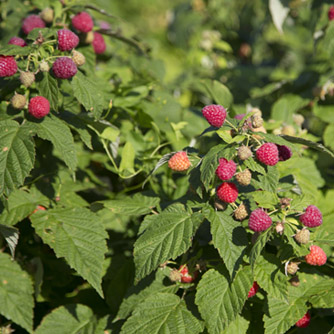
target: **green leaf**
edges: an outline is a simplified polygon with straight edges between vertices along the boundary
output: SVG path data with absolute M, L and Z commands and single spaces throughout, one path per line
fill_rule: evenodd
M 98 216 L 87 209 L 83 208 L 74 208 L 64 209 L 58 208 L 45 211 L 39 211 L 31 216 L 32 224 L 38 234 L 46 244 L 48 244 L 55 252 L 57 257 L 64 257 L 70 266 L 74 269 L 95 288 L 98 293 L 102 296 L 101 282 L 103 273 L 102 267 L 104 259 L 104 255 L 107 251 L 106 242 L 107 235 L 103 227 L 103 224 L 99 221 Z
M 59 92 L 57 79 L 53 77 L 47 72 L 40 72 L 40 73 L 37 78 L 36 83 L 36 87 L 39 91 L 40 94 L 49 100 L 51 109 L 54 110 L 58 110 L 59 98 Z M 42 77 L 40 80 L 40 76 Z
M 33 309 L 34 305 L 33 294 L 33 288 L 32 283 L 28 274 L 20 268 L 18 264 L 12 260 L 10 256 L 4 253 L 0 253 L 0 312 L 3 316 L 24 328 L 30 333 L 32 333 L 33 321 Z
M 264 191 L 259 190 L 252 193 L 251 194 L 255 202 L 257 202 L 258 206 L 263 208 L 274 209 L 276 204 L 278 203 L 278 198 L 276 194 L 272 192 L 264 190 Z
M 275 26 L 280 33 L 283 33 L 283 24 L 288 15 L 290 9 L 288 7 L 284 7 L 280 0 L 269 0 L 269 9 Z
M 237 271 L 242 261 L 248 242 L 247 234 L 244 228 L 237 222 L 224 212 L 218 212 L 210 209 L 210 214 L 206 218 L 210 221 L 211 225 L 211 232 L 213 240 L 213 244 L 218 251 L 224 262 L 228 270 L 231 277 L 234 277 L 235 272 Z
M 22 56 L 26 56 L 30 54 L 31 52 L 31 47 L 28 46 L 24 47 L 19 46 L 10 44 L 9 45 L 1 46 L 0 49 L 0 54 L 6 56 L 10 55 L 13 56 L 21 55 Z
M 237 315 L 236 319 L 232 322 L 229 325 L 226 329 L 222 331 L 222 334 L 246 334 L 248 329 L 249 325 L 250 322 L 241 316 L 239 315 Z
M 198 285 L 195 301 L 204 320 L 210 334 L 219 334 L 233 322 L 241 311 L 247 298 L 250 289 L 253 283 L 253 279 L 250 268 L 249 266 L 239 271 L 231 285 L 227 278 L 216 270 L 211 269 L 204 274 Z
M 0 233 L 2 234 L 6 241 L 9 247 L 12 257 L 13 259 L 15 254 L 15 249 L 18 243 L 19 235 L 19 230 L 15 228 L 0 224 Z
M 148 297 L 144 302 L 140 304 L 140 307 L 136 308 L 133 314 L 125 323 L 122 328 L 121 334 L 156 334 L 173 333 L 192 334 L 201 333 L 203 329 L 201 322 L 196 318 L 192 314 L 187 308 L 185 302 L 177 296 L 173 294 L 163 293 L 158 293 Z
M 334 150 L 334 124 L 329 124 L 326 128 L 323 135 L 325 145 Z
M 334 24 L 330 21 L 326 30 L 325 36 L 323 40 L 323 44 L 327 47 L 324 48 L 328 53 L 330 57 L 334 56 L 334 39 L 333 41 L 334 35 Z
M 258 177 L 258 181 L 254 179 L 252 179 L 252 184 L 255 188 L 264 190 L 269 192 L 273 192 L 276 193 L 278 185 L 279 179 L 279 174 L 277 169 L 276 166 L 267 166 L 268 172 L 264 175 L 259 175 Z
M 35 151 L 34 147 L 34 143 L 28 128 L 24 126 L 20 126 L 17 122 L 10 120 L 5 120 L 0 122 L 0 194 L 4 193 L 8 195 L 12 191 L 17 187 L 22 185 L 26 177 L 34 166 Z
M 139 193 L 138 193 L 131 197 L 125 197 L 121 199 L 110 200 L 108 201 L 101 201 L 105 207 L 109 209 L 114 213 L 118 214 L 119 213 L 125 215 L 138 215 L 138 216 L 150 213 L 154 207 L 158 205 L 160 201 L 160 198 L 156 197 L 145 196 Z
M 213 100 L 218 104 L 222 105 L 225 108 L 229 108 L 233 102 L 233 97 L 231 93 L 227 87 L 218 81 L 214 80 L 203 80 L 202 83 L 208 95 L 210 95 Z
M 265 168 L 260 164 L 255 161 L 252 157 L 251 157 L 246 160 L 243 161 L 243 164 L 252 171 L 257 172 L 264 175 L 266 172 Z
M 155 221 L 149 225 L 142 235 L 136 240 L 134 247 L 134 259 L 136 267 L 136 277 L 138 280 L 149 274 L 161 264 L 170 259 L 174 259 L 184 253 L 191 246 L 192 238 L 203 219 L 203 217 L 199 214 L 192 214 L 184 210 L 180 209 L 176 211 L 165 211 L 158 215 L 153 216 Z
M 260 234 L 256 240 L 255 244 L 254 245 L 251 250 L 249 258 L 250 259 L 250 263 L 253 269 L 256 262 L 266 244 L 270 238 L 272 233 L 272 229 L 270 228 L 265 231 L 260 233 Z
M 41 323 L 37 328 L 33 334 L 46 334 L 44 333 L 53 334 L 73 334 L 82 333 L 91 334 L 95 333 L 96 319 L 91 309 L 85 305 L 75 304 L 69 304 L 55 309 L 44 317 Z
M 133 145 L 132 146 L 131 142 L 127 142 L 124 147 L 122 151 L 122 157 L 119 169 L 120 171 L 121 172 L 125 170 L 133 171 L 134 166 L 135 152 Z
M 298 95 L 286 94 L 288 95 L 285 95 L 275 102 L 272 108 L 271 116 L 274 120 L 288 122 L 286 123 L 290 124 L 293 122 L 293 114 L 306 105 L 307 105 L 308 101 L 308 100 L 302 98 Z

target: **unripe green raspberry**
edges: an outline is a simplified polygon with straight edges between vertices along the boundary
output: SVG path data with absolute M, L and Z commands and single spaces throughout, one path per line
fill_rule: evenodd
M 12 106 L 16 109 L 21 109 L 25 107 L 26 103 L 26 97 L 23 95 L 15 93 L 16 94 L 12 97 L 11 102 Z
M 172 282 L 180 282 L 181 280 L 182 275 L 181 274 L 177 269 L 175 269 L 171 271 L 169 277 Z
M 296 132 L 293 126 L 289 125 L 287 125 L 283 127 L 282 130 L 282 134 L 291 136 L 295 136 Z
M 262 117 L 262 111 L 258 108 L 252 108 L 250 112 L 255 114 L 253 114 L 254 118 L 256 116 Z
M 298 232 L 294 237 L 296 241 L 300 244 L 307 244 L 309 242 L 310 238 L 310 231 L 308 229 L 304 228 Z
M 291 275 L 295 275 L 299 268 L 299 266 L 297 266 L 301 263 L 299 262 L 289 262 L 287 266 L 286 267 L 286 272 Z
M 40 16 L 43 20 L 44 21 L 47 23 L 52 23 L 54 17 L 54 13 L 53 9 L 49 8 L 45 8 L 40 14 Z
M 252 153 L 250 149 L 246 146 L 243 145 L 239 147 L 238 152 L 238 156 L 240 160 L 246 160 L 252 156 Z
M 263 124 L 263 118 L 261 116 L 255 115 L 256 116 L 252 116 L 252 124 L 253 128 L 258 128 L 262 126 Z
M 48 72 L 50 68 L 49 64 L 44 60 L 43 59 L 39 65 L 39 69 L 43 72 Z
M 278 222 L 275 227 L 277 233 L 281 235 L 283 234 L 284 230 L 284 224 L 282 222 Z
M 81 53 L 75 50 L 73 50 L 72 53 L 72 59 L 77 66 L 81 66 L 85 64 L 85 56 Z
M 304 120 L 305 120 L 303 116 L 299 114 L 295 114 L 294 116 L 293 114 L 293 121 L 294 121 L 296 125 L 301 126 L 303 124 Z
M 236 179 L 239 184 L 245 186 L 249 185 L 251 181 L 252 175 L 249 169 L 245 169 L 245 170 L 236 174 Z
M 238 208 L 234 211 L 234 215 L 235 219 L 242 221 L 243 220 L 248 216 L 248 214 L 246 206 L 242 203 L 241 203 Z
M 22 84 L 26 87 L 27 87 L 31 86 L 34 81 L 35 81 L 35 77 L 34 73 L 30 72 L 21 72 L 20 75 L 20 80 Z

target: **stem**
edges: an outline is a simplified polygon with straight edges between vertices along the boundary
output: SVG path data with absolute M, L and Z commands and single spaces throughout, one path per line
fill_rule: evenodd
M 234 130 L 238 131 L 237 127 L 234 126 L 231 122 L 226 119 L 225 118 L 225 122 L 231 126 Z
M 109 158 L 113 165 L 116 170 L 117 174 L 118 172 L 118 168 L 111 154 L 110 153 L 105 140 L 103 139 L 102 138 L 102 143 L 105 150 Z
M 110 14 L 103 9 L 98 8 L 92 5 L 85 5 L 85 8 L 91 9 L 100 13 L 101 14 L 105 15 L 112 18 L 118 18 Z

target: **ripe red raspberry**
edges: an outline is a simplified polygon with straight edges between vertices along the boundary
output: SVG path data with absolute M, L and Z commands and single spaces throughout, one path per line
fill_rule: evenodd
M 301 215 L 299 219 L 301 223 L 308 227 L 316 227 L 321 225 L 322 223 L 322 214 L 320 210 L 315 206 L 313 205 L 309 205 L 306 209 L 304 214 Z
M 17 71 L 18 68 L 15 60 L 14 57 L 10 56 L 0 56 L 0 77 L 8 77 L 14 75 Z
M 67 29 L 61 29 L 57 31 L 58 39 L 58 49 L 62 51 L 67 51 L 71 50 L 77 46 L 79 42 L 79 38 L 76 34 L 71 31 Z
M 223 182 L 217 189 L 217 194 L 220 200 L 227 203 L 232 203 L 237 199 L 238 195 L 238 190 L 235 184 L 231 182 Z
M 310 248 L 310 253 L 305 256 L 305 260 L 308 264 L 316 266 L 321 266 L 325 264 L 327 260 L 327 258 L 326 254 L 321 247 L 314 245 L 313 244 Z
M 196 279 L 198 275 L 198 271 L 195 271 L 191 274 L 189 274 L 189 271 L 187 265 L 184 265 L 179 268 L 179 271 L 181 275 L 181 282 L 184 283 L 191 283 L 196 280 Z
M 259 286 L 255 280 L 253 283 L 253 285 L 250 290 L 248 294 L 248 298 L 250 298 L 254 296 L 257 292 L 259 288 Z
M 14 36 L 16 37 L 12 37 L 9 41 L 8 44 L 20 46 L 22 47 L 27 46 L 26 42 L 23 39 L 19 37 Z
M 48 100 L 42 96 L 38 96 L 31 98 L 29 103 L 28 110 L 31 115 L 38 119 L 42 118 L 48 114 L 50 110 L 50 105 Z
M 37 15 L 30 15 L 24 19 L 22 26 L 22 29 L 25 34 L 29 34 L 29 32 L 36 28 L 45 28 L 45 22 Z
M 273 166 L 277 164 L 279 158 L 278 157 L 278 150 L 277 146 L 273 143 L 264 143 L 256 152 L 256 156 L 258 160 L 266 165 Z
M 183 151 L 180 151 L 176 153 L 169 159 L 168 163 L 168 167 L 175 171 L 186 171 L 191 165 L 191 164 L 188 158 L 187 153 Z
M 72 18 L 72 26 L 78 31 L 86 33 L 92 30 L 94 24 L 91 16 L 86 12 L 82 12 L 77 14 Z
M 218 128 L 222 126 L 226 118 L 226 111 L 224 107 L 220 105 L 213 105 L 215 104 L 206 106 L 202 109 L 202 113 L 203 115 L 211 126 L 216 127 Z
M 92 42 L 92 45 L 95 53 L 98 54 L 102 54 L 106 49 L 106 45 L 103 37 L 100 33 L 96 32 L 94 32 L 94 38 Z
M 328 18 L 330 21 L 334 19 L 334 6 L 331 6 L 328 11 Z
M 297 321 L 296 326 L 300 328 L 303 328 L 308 327 L 309 324 L 311 319 L 311 316 L 308 310 L 307 312 L 301 319 Z
M 63 79 L 68 79 L 74 76 L 77 72 L 77 68 L 73 60 L 67 57 L 61 57 L 56 59 L 56 60 L 53 64 L 52 69 L 55 76 L 55 77 Z
M 251 181 L 252 177 L 252 174 L 249 169 L 245 169 L 244 171 L 240 172 L 236 175 L 236 179 L 239 184 L 245 186 L 249 185 Z
M 277 145 L 276 143 L 276 145 L 278 149 L 279 161 L 285 161 L 291 158 L 292 154 L 292 152 L 291 150 L 288 146 L 284 145 Z
M 270 217 L 262 208 L 258 208 L 251 213 L 248 224 L 250 229 L 256 232 L 260 232 L 266 230 L 270 227 L 272 223 L 272 219 Z
M 219 160 L 219 164 L 216 170 L 216 175 L 222 180 L 228 180 L 232 178 L 236 171 L 236 165 L 234 161 L 232 160 L 228 161 L 228 160 L 224 158 L 220 158 Z

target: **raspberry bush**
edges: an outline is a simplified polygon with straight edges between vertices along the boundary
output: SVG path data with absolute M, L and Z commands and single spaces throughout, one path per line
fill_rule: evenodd
M 334 332 L 333 187 L 334 183 L 333 53 L 333 8 L 329 3 L 271 0 L 267 2 L 182 0 L 172 3 L 160 0 L 153 6 L 149 0 L 120 2 L 93 0 L 89 3 L 78 0 L 5 0 L 0 3 L 1 26 L 0 39 L 0 333 L 85 333 L 89 334 L 206 333 L 272 334 L 309 332 L 322 334 Z

